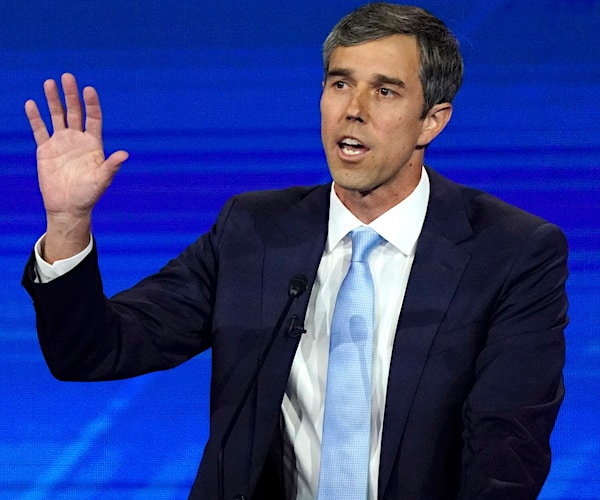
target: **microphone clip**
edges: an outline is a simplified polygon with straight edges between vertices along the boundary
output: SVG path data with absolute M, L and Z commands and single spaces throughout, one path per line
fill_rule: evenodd
M 300 319 L 297 315 L 292 315 L 291 317 L 289 326 L 287 330 L 287 335 L 292 338 L 297 337 L 307 332 L 306 331 L 303 324 Z

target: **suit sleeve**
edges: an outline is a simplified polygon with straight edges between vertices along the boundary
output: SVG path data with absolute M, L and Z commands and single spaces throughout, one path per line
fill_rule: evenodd
M 522 247 L 519 255 L 515 257 L 497 301 L 485 344 L 477 359 L 474 384 L 463 408 L 464 432 L 463 461 L 460 498 L 513 499 L 536 499 L 550 468 L 550 452 L 549 439 L 564 393 L 562 373 L 565 354 L 564 330 L 567 324 L 567 301 L 565 289 L 567 274 L 567 245 L 563 234 L 556 226 L 546 223 L 536 229 Z
M 95 248 L 76 268 L 47 284 L 35 283 L 35 256 L 31 256 L 26 267 L 22 283 L 32 298 L 36 313 L 36 325 L 41 349 L 52 374 L 59 380 L 89 381 L 128 378 L 153 371 L 169 369 L 187 360 L 211 346 L 211 323 L 218 269 L 218 251 L 220 229 L 227 218 L 233 201 L 225 206 L 213 228 L 155 274 L 143 280 L 133 287 L 109 299 L 104 294 Z

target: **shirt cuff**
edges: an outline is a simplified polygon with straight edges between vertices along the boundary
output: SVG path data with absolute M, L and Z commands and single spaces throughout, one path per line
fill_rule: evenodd
M 87 247 L 79 253 L 66 259 L 58 260 L 51 264 L 47 263 L 41 256 L 41 242 L 45 235 L 39 238 L 34 247 L 34 251 L 36 263 L 36 273 L 37 277 L 35 281 L 37 283 L 47 283 L 67 273 L 76 267 L 80 263 L 90 254 L 93 248 L 93 240 L 90 234 L 90 241 Z

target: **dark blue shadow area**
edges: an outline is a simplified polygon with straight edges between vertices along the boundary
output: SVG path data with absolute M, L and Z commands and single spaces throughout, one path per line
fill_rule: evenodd
M 42 80 L 68 70 L 98 89 L 105 113 L 107 151 L 126 148 L 131 156 L 96 209 L 95 229 L 106 291 L 111 295 L 156 270 L 210 227 L 224 200 L 241 191 L 327 182 L 329 177 L 320 142 L 319 96 L 321 76 L 320 45 L 333 23 L 360 1 L 307 2 L 288 6 L 269 1 L 179 2 L 89 2 L 28 0 L 3 4 L 0 11 L 0 77 L 4 93 L 0 105 L 0 281 L 4 286 L 0 311 L 0 457 L 0 499 L 164 499 L 185 497 L 199 462 L 208 431 L 210 352 L 173 370 L 121 382 L 82 384 L 56 382 L 47 370 L 37 344 L 32 303 L 19 284 L 22 269 L 34 243 L 45 227 L 35 171 L 35 147 L 22 109 L 26 98 L 42 99 Z M 570 242 L 570 325 L 567 331 L 566 398 L 553 437 L 553 467 L 540 499 L 600 499 L 600 394 L 600 343 L 596 333 L 600 319 L 600 145 L 597 122 L 600 105 L 600 3 L 596 0 L 485 1 L 422 1 L 422 5 L 446 20 L 462 43 L 467 68 L 465 83 L 456 101 L 452 123 L 428 150 L 428 164 L 456 181 L 481 188 L 562 226 Z

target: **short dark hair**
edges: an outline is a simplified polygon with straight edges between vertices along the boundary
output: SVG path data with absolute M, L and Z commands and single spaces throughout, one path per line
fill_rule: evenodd
M 365 5 L 348 14 L 337 23 L 326 39 L 323 45 L 323 61 L 326 77 L 331 56 L 335 48 L 340 46 L 347 47 L 397 34 L 411 35 L 416 37 L 420 52 L 420 78 L 425 99 L 423 117 L 434 105 L 445 102 L 452 102 L 462 83 L 463 75 L 463 61 L 460 53 L 458 41 L 442 21 L 423 9 L 418 7 L 379 2 Z

